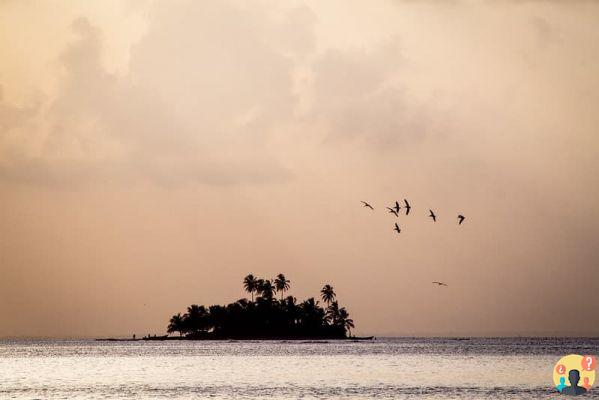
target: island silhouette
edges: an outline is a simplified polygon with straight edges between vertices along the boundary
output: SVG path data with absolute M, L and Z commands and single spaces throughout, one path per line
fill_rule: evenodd
M 336 299 L 336 295 L 332 286 L 326 283 L 320 292 L 320 296 L 326 307 L 320 306 L 320 302 L 311 297 L 299 303 L 294 296 L 284 296 L 290 288 L 290 282 L 282 273 L 272 280 L 258 278 L 249 273 L 243 280 L 243 288 L 250 294 L 251 299 L 243 298 L 227 305 L 216 305 L 206 306 L 193 304 L 189 306 L 184 314 L 179 313 L 171 317 L 167 329 L 168 334 L 179 335 L 168 339 L 189 339 L 193 340 L 204 339 L 341 339 L 350 337 L 354 323 L 345 307 L 340 307 Z M 166 337 L 152 337 L 148 335 L 146 339 L 166 339 Z

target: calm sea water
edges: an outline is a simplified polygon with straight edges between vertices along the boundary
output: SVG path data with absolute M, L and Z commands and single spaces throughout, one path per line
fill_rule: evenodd
M 336 341 L 322 342 L 248 341 L 238 342 L 105 342 L 83 341 L 0 341 L 0 398 L 21 399 L 274 399 L 451 399 L 464 398 L 481 399 L 560 398 L 551 388 L 553 365 L 562 355 L 571 353 L 599 355 L 599 339 L 447 339 L 390 338 L 367 342 Z M 585 398 L 599 398 L 599 390 L 591 391 Z

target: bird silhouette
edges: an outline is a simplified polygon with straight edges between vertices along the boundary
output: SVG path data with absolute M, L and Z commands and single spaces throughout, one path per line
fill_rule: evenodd
M 360 201 L 364 204 L 364 207 L 367 207 L 373 210 L 375 209 L 368 203 L 364 201 Z
M 408 215 L 410 211 L 411 207 L 407 200 L 405 198 L 404 200 L 405 205 L 404 207 L 406 210 L 406 215 Z
M 430 213 L 430 215 L 429 216 L 434 220 L 432 221 L 436 222 L 436 216 L 433 211 L 429 209 Z
M 465 219 L 466 218 L 462 215 L 458 215 L 459 224 L 460 226 Z
M 398 202 L 396 200 L 395 205 L 395 210 L 398 214 L 399 212 L 401 207 L 400 206 Z
M 397 218 L 398 216 L 397 210 L 396 212 L 395 209 L 389 207 L 385 207 L 389 210 L 389 213 L 393 213 Z
M 398 224 L 396 223 L 395 222 L 395 226 L 394 230 L 398 232 L 396 233 L 400 233 L 401 231 L 401 230 Z
M 431 283 L 436 284 L 439 286 L 445 286 L 447 287 L 448 285 L 442 282 L 434 281 Z

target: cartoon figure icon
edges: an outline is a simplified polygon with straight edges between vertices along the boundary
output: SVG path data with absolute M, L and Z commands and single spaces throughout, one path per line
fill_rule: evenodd
M 560 377 L 560 380 L 559 385 L 556 386 L 556 389 L 561 393 L 565 386 L 566 387 L 565 381 L 565 377 Z
M 553 367 L 553 387 L 560 393 L 566 395 L 580 395 L 586 393 L 591 390 L 595 382 L 596 376 L 596 372 L 597 360 L 596 356 L 589 355 L 569 354 L 559 359 Z
M 580 370 L 573 369 L 569 371 L 568 377 L 570 382 L 570 386 L 564 387 L 561 392 L 562 394 L 573 395 L 580 395 L 586 393 L 587 389 L 578 385 L 580 378 Z

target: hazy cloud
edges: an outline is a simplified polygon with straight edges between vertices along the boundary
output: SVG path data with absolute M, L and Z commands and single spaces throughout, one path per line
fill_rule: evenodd
M 356 140 L 378 149 L 388 147 L 393 148 L 408 141 L 421 139 L 426 133 L 428 116 L 408 99 L 402 77 L 405 62 L 398 41 L 393 40 L 365 49 L 329 50 L 315 60 L 313 71 L 314 84 L 312 89 L 314 96 L 312 116 L 315 120 L 324 125 L 327 132 L 333 140 Z
M 102 66 L 102 32 L 85 18 L 76 19 L 71 27 L 78 37 L 62 55 L 63 71 L 58 96 L 47 108 L 38 127 L 39 142 L 10 159 L 1 172 L 3 176 L 29 180 L 68 180 L 104 178 L 111 180 L 135 176 L 162 181 L 194 181 L 212 184 L 228 184 L 240 182 L 265 182 L 290 178 L 289 170 L 265 147 L 277 124 L 290 119 L 296 101 L 292 91 L 293 57 L 303 54 L 312 46 L 309 33 L 301 34 L 310 16 L 305 9 L 293 9 L 279 22 L 270 17 L 265 8 L 243 12 L 225 2 L 193 3 L 177 8 L 168 7 L 168 12 L 159 7 L 151 16 L 147 34 L 132 50 L 129 72 L 124 77 L 109 73 Z M 5 130 L 12 129 L 32 115 L 4 105 L 0 109 Z M 280 40 L 280 32 L 293 32 L 290 40 Z

